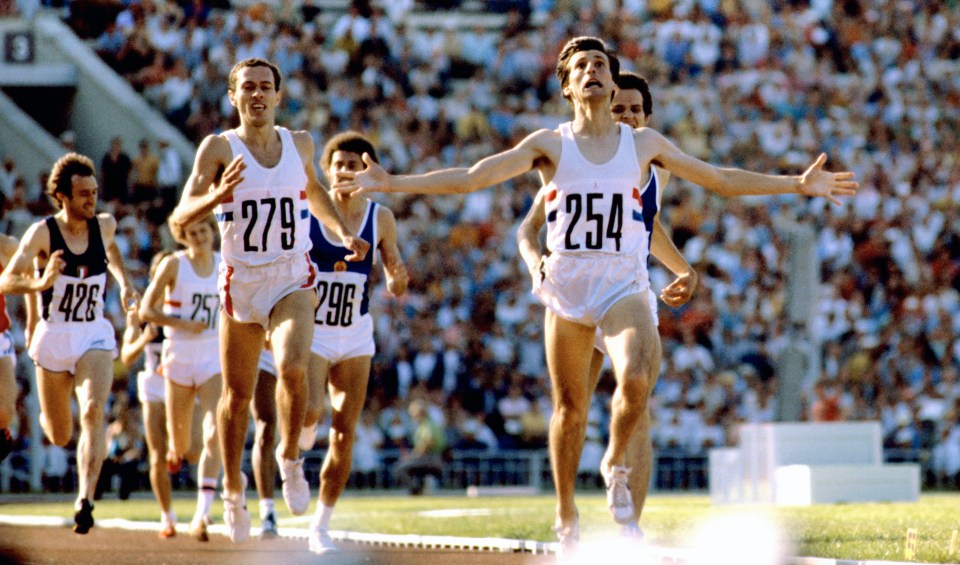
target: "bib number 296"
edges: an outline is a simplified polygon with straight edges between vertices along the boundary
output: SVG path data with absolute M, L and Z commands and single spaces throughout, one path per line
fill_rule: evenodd
M 317 324 L 331 326 L 351 326 L 355 296 L 357 288 L 355 284 L 347 284 L 336 282 L 319 281 L 317 288 L 319 303 L 315 318 Z

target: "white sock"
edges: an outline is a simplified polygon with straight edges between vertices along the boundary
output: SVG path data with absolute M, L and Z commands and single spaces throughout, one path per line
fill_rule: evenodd
M 266 518 L 269 514 L 275 512 L 274 499 L 260 499 L 259 502 L 260 516 L 261 520 Z
M 209 515 L 210 513 L 214 497 L 217 483 L 217 479 L 213 478 L 202 478 L 198 490 L 198 499 L 197 514 L 205 517 Z
M 312 523 L 323 530 L 329 530 L 329 524 L 334 508 L 320 503 L 317 507 Z
M 162 525 L 166 526 L 168 525 L 175 526 L 177 522 L 176 516 L 172 509 L 167 512 L 161 512 L 161 521 Z

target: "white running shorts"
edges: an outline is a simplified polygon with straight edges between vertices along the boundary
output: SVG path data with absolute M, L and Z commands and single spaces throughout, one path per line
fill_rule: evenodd
M 372 317 L 369 313 L 362 316 L 353 326 L 349 332 L 327 330 L 325 326 L 315 325 L 314 334 L 310 352 L 328 360 L 331 366 L 335 365 L 346 359 L 364 356 L 373 356 L 376 349 L 373 334 L 374 326 Z
M 271 311 L 281 299 L 296 291 L 315 288 L 317 268 L 306 254 L 280 260 L 266 265 L 258 266 L 229 265 L 222 260 L 218 272 L 218 288 L 222 305 L 225 313 L 236 321 L 244 323 L 258 323 L 267 330 Z
M 542 267 L 544 275 L 541 282 L 534 281 L 533 294 L 548 308 L 561 318 L 587 326 L 598 326 L 609 308 L 627 296 L 644 292 L 649 288 L 649 282 L 639 280 L 642 269 L 638 257 L 625 255 L 553 253 L 545 259 Z
M 69 323 L 49 323 L 45 320 L 40 320 L 37 324 L 29 350 L 29 357 L 40 367 L 48 371 L 75 373 L 77 363 L 86 352 L 92 350 L 102 350 L 111 352 L 114 360 L 117 356 L 115 329 L 107 319 L 99 319 L 91 322 Z
M 190 388 L 198 388 L 213 377 L 221 372 L 219 350 L 219 337 L 191 340 L 176 340 L 168 338 L 163 341 L 161 363 L 163 376 L 175 384 Z
M 0 358 L 8 358 L 13 364 L 15 368 L 16 365 L 16 360 L 15 347 L 10 330 L 0 333 Z
M 152 402 L 161 403 L 165 403 L 165 381 L 162 375 L 145 371 L 141 371 L 137 373 L 138 392 L 138 399 L 142 404 Z

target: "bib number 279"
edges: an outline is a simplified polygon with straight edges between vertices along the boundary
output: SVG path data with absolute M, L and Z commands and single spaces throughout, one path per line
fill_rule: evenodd
M 257 200 L 246 200 L 241 203 L 241 215 L 244 220 L 249 220 L 243 238 L 244 252 L 267 252 L 270 231 L 278 208 L 278 199 L 270 197 Z M 279 222 L 281 231 L 279 241 L 282 250 L 289 250 L 294 248 L 295 240 L 295 229 L 296 225 L 293 198 L 283 197 L 279 199 Z M 260 223 L 262 212 L 264 217 Z

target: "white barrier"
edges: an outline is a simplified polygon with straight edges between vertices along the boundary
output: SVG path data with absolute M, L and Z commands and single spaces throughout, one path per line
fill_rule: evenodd
M 862 501 L 915 501 L 919 498 L 920 470 L 917 464 L 884 465 L 882 457 L 882 437 L 879 422 L 838 422 L 834 423 L 793 423 L 747 424 L 740 427 L 741 445 L 737 448 L 710 451 L 709 463 L 711 500 L 716 504 L 749 503 L 804 504 Z

